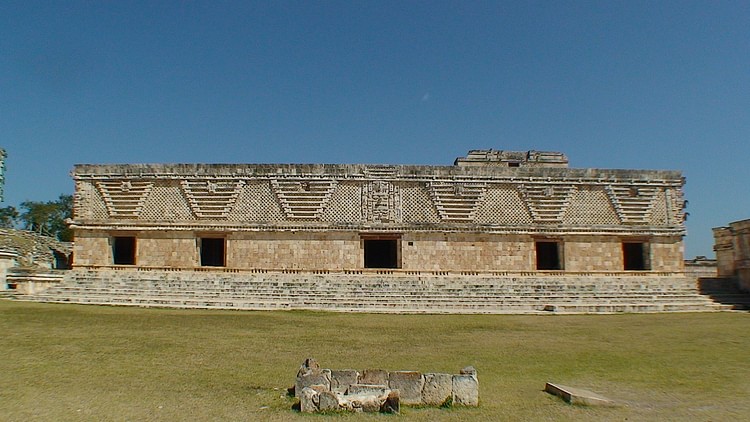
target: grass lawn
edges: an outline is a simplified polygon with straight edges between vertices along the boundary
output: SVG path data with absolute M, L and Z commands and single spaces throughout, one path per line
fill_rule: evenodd
M 23 303 L 0 299 L 0 420 L 16 421 L 39 420 L 325 420 L 332 416 L 303 415 L 290 410 L 294 400 L 286 396 L 286 388 L 293 384 L 296 371 L 306 356 L 315 357 L 323 367 L 338 369 L 382 368 L 455 373 L 468 364 L 478 369 L 481 404 L 479 408 L 403 408 L 401 416 L 379 415 L 341 415 L 337 419 L 376 420 L 620 420 L 697 420 L 701 421 L 746 420 L 750 414 L 750 313 L 640 314 L 569 316 L 407 315 L 345 314 L 311 312 L 248 312 L 150 309 Z M 572 406 L 542 392 L 546 380 L 588 389 L 624 403 L 619 408 L 592 408 Z

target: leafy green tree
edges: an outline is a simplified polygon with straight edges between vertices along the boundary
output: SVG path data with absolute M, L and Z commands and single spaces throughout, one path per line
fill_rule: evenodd
M 34 201 L 25 201 L 19 205 L 24 211 L 19 218 L 23 224 L 25 229 L 34 231 L 41 234 L 57 238 L 62 241 L 68 241 L 72 240 L 72 232 L 66 225 L 65 220 L 72 217 L 72 196 L 62 194 L 57 201 L 38 202 Z
M 0 227 L 5 228 L 13 228 L 18 220 L 19 214 L 16 208 L 12 206 L 8 206 L 6 207 L 0 208 Z

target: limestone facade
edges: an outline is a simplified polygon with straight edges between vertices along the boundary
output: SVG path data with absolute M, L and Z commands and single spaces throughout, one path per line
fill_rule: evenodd
M 222 267 L 228 270 L 276 269 L 305 270 L 353 270 L 369 268 L 387 268 L 394 271 L 522 271 L 609 272 L 629 270 L 659 272 L 681 272 L 683 268 L 684 202 L 681 194 L 684 180 L 678 171 L 581 169 L 567 168 L 567 157 L 559 153 L 490 151 L 472 151 L 449 166 L 377 165 L 245 164 L 77 165 L 73 172 L 76 188 L 73 223 L 76 267 L 103 267 L 120 266 L 170 268 Z
M 717 264 L 717 270 L 719 277 L 736 277 L 739 283 L 740 288 L 746 291 L 750 292 L 750 219 L 730 223 L 728 227 L 713 228 L 714 240 L 714 250 L 716 254 Z

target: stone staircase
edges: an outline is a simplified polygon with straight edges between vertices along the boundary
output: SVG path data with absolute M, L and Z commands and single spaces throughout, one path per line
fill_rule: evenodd
M 63 283 L 40 293 L 18 296 L 18 300 L 69 303 L 189 308 L 206 308 L 260 310 L 299 309 L 351 312 L 398 313 L 465 313 L 469 314 L 540 313 L 592 313 L 709 311 L 732 309 L 732 305 L 717 303 L 699 293 L 694 280 L 682 276 L 664 275 L 633 276 L 623 275 L 543 275 L 532 273 L 513 275 L 472 274 L 466 275 L 435 275 L 399 273 L 332 273 L 320 274 L 296 272 L 252 272 L 137 270 L 78 270 L 69 271 Z

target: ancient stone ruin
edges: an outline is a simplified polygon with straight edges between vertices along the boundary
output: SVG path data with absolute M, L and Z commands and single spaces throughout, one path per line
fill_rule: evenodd
M 461 370 L 459 374 L 425 373 L 414 371 L 390 371 L 379 369 L 368 369 L 363 371 L 322 369 L 314 358 L 307 358 L 299 369 L 293 389 L 295 397 L 299 398 L 300 411 L 308 413 L 337 411 L 399 413 L 401 404 L 419 406 L 447 406 L 451 405 L 478 406 L 479 398 L 477 372 L 472 366 Z

